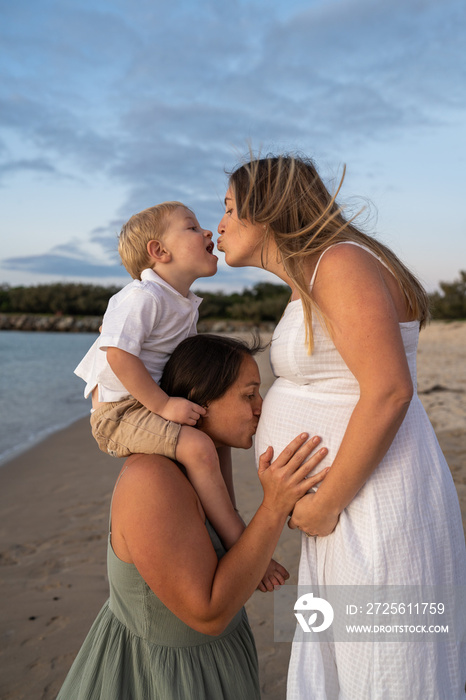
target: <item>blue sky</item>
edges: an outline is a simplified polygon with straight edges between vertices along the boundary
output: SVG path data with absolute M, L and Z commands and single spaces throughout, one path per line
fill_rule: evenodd
M 353 208 L 368 203 L 363 227 L 392 247 L 432 291 L 440 280 L 452 281 L 466 265 L 466 216 L 464 204 L 466 180 L 466 3 L 462 0 L 243 0 L 160 1 L 156 0 L 1 0 L 0 47 L 0 283 L 31 285 L 58 280 L 121 285 L 130 280 L 116 254 L 116 237 L 121 226 L 133 213 L 165 199 L 179 199 L 193 208 L 203 226 L 215 230 L 221 217 L 227 170 L 249 149 L 268 151 L 300 151 L 313 157 L 330 188 L 347 165 L 347 175 L 339 202 Z M 271 277 L 257 269 L 228 269 L 220 255 L 219 273 L 213 278 L 199 281 L 194 288 L 212 291 L 240 289 Z

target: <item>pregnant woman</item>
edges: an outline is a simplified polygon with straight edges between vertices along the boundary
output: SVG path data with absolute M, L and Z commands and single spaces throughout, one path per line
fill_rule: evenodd
M 230 266 L 256 266 L 274 273 L 291 288 L 292 297 L 272 338 L 271 363 L 277 378 L 266 397 L 256 439 L 258 455 L 269 445 L 278 453 L 300 429 L 323 437 L 330 453 L 319 469 L 328 463 L 333 466 L 315 494 L 305 495 L 296 506 L 289 526 L 303 530 L 299 584 L 318 586 L 443 586 L 452 591 L 466 582 L 466 554 L 459 504 L 452 478 L 424 409 L 415 391 L 417 337 L 428 316 L 428 298 L 418 281 L 389 249 L 358 229 L 343 213 L 324 185 L 313 163 L 305 158 L 275 156 L 249 160 L 231 173 L 225 200 L 225 213 L 220 223 L 218 245 Z M 426 642 L 305 642 L 298 629 L 293 645 L 288 682 L 288 700 L 436 700 L 465 698 L 466 664 L 466 636 L 464 623 L 457 621 L 455 632 L 445 637 L 438 635 Z

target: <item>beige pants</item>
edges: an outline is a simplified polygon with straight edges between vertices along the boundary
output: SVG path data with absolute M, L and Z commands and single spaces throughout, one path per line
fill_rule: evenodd
M 102 451 L 112 456 L 119 457 L 127 457 L 132 453 L 159 454 L 174 459 L 176 447 L 181 425 L 164 419 L 158 415 L 151 412 L 132 397 L 118 402 L 109 402 L 102 405 L 92 413 L 90 421 L 93 435 Z

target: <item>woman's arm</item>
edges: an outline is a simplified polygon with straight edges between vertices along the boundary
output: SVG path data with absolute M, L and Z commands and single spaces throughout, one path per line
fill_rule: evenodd
M 331 471 L 315 495 L 305 496 L 295 508 L 290 526 L 299 528 L 311 535 L 328 535 L 335 528 L 340 513 L 352 500 L 386 454 L 405 416 L 412 396 L 413 387 L 398 323 L 407 319 L 402 296 L 391 273 L 381 270 L 380 264 L 369 254 L 353 246 L 336 246 L 328 251 L 322 259 L 313 293 L 316 302 L 329 321 L 333 340 L 344 361 L 359 383 L 360 397 L 351 416 L 339 450 L 333 461 Z
M 287 517 L 294 504 L 315 481 L 303 479 L 322 459 L 327 450 L 320 451 L 303 466 L 303 461 L 315 447 L 315 443 L 304 444 L 305 438 L 299 437 L 271 464 L 271 449 L 261 458 L 259 473 L 264 489 L 264 498 L 255 516 L 238 541 L 222 558 L 218 560 L 206 529 L 199 501 L 192 487 L 174 463 L 160 456 L 137 455 L 127 460 L 130 468 L 126 470 L 114 494 L 112 513 L 112 543 L 116 554 L 124 561 L 134 563 L 141 575 L 153 591 L 174 614 L 194 629 L 210 635 L 219 634 L 256 589 L 266 570 Z

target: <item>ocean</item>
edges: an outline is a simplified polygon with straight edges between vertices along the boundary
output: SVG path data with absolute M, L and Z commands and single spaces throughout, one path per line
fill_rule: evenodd
M 48 435 L 69 425 L 90 412 L 90 400 L 84 400 L 84 382 L 72 372 L 96 338 L 96 334 L 80 333 L 53 333 L 0 331 L 0 465 L 43 439 Z

